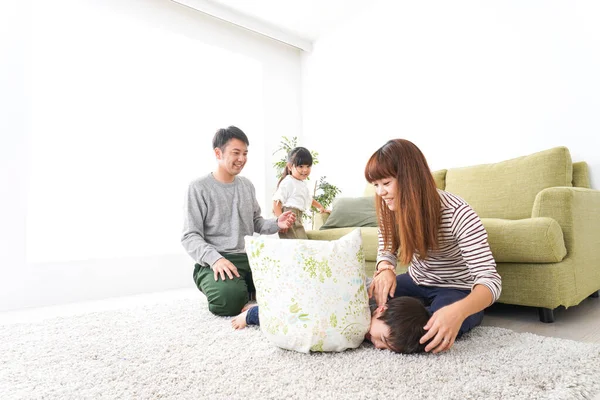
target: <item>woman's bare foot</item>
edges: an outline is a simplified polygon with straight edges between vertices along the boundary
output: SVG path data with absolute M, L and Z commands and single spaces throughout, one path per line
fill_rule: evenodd
M 243 307 L 241 311 L 243 312 L 246 311 L 251 308 L 257 306 L 257 305 L 256 301 L 250 301 Z
M 232 327 L 237 330 L 242 329 L 244 329 L 247 325 L 246 321 L 247 309 L 246 310 L 231 320 Z

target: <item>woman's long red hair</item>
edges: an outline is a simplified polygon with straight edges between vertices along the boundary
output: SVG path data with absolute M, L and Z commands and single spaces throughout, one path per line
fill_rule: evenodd
M 405 265 L 410 263 L 415 253 L 421 258 L 427 257 L 428 250 L 438 249 L 438 231 L 440 223 L 441 209 L 441 201 L 432 175 L 424 155 L 412 142 L 402 139 L 395 139 L 389 141 L 372 155 L 365 167 L 365 178 L 370 183 L 376 180 L 391 178 L 396 179 L 398 192 L 395 196 L 396 210 L 391 211 L 380 196 L 376 194 L 376 205 L 377 215 L 386 250 L 393 252 L 400 251 L 400 262 Z

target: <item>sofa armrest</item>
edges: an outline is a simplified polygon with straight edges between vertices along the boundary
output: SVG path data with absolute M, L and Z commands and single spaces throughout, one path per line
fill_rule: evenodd
M 535 199 L 532 212 L 532 218 L 539 217 L 549 217 L 555 219 L 562 228 L 566 247 L 569 254 L 578 251 L 600 253 L 597 249 L 600 249 L 600 191 L 596 190 L 576 187 L 552 187 L 540 191 Z

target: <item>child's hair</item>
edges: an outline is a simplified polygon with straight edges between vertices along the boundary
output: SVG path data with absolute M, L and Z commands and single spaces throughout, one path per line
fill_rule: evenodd
M 222 128 L 217 130 L 213 138 L 213 149 L 218 148 L 225 151 L 225 147 L 229 140 L 233 139 L 237 139 L 243 142 L 249 147 L 249 141 L 245 133 L 240 129 L 235 126 L 230 126 L 227 128 Z
M 423 344 L 419 343 L 420 339 L 426 332 L 423 327 L 425 326 L 430 318 L 430 314 L 423 304 L 418 298 L 406 296 L 391 298 L 387 303 L 387 308 L 378 318 L 384 322 L 390 329 L 390 333 L 387 341 L 392 351 L 407 354 L 423 352 L 428 342 Z
M 309 150 L 303 147 L 294 147 L 289 153 L 287 157 L 287 162 L 282 175 L 278 182 L 277 188 L 281 182 L 287 175 L 291 174 L 291 170 L 288 165 L 294 166 L 305 165 L 312 166 L 313 162 L 313 158 Z

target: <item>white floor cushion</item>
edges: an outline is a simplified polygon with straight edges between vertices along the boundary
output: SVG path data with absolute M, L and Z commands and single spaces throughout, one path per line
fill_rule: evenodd
M 261 236 L 244 238 L 257 292 L 261 329 L 269 340 L 278 347 L 301 352 L 318 351 L 339 351 L 360 346 L 369 327 L 370 314 L 365 283 L 365 267 L 360 230 L 357 229 L 335 241 L 273 239 Z

